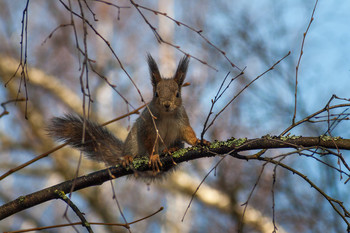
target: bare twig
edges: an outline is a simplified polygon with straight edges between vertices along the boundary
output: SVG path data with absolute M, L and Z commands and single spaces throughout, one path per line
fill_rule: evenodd
M 87 229 L 89 233 L 93 233 L 92 229 L 91 228 L 90 223 L 86 220 L 84 216 L 76 205 L 66 196 L 64 192 L 57 190 L 55 192 L 58 197 L 62 200 L 74 211 L 81 221 L 83 226 Z
M 293 125 L 295 123 L 297 108 L 297 102 L 298 78 L 298 73 L 301 60 L 301 58 L 303 54 L 303 50 L 306 36 L 312 23 L 314 19 L 314 15 L 318 1 L 319 0 L 316 0 L 311 16 L 309 23 L 306 30 L 303 34 L 303 38 L 301 47 L 300 52 L 300 53 L 296 67 L 296 71 L 295 88 L 295 99 L 294 112 L 292 122 Z
M 117 223 L 105 223 L 93 222 L 89 222 L 90 225 L 94 225 L 111 226 L 119 226 L 129 229 L 130 225 L 134 224 L 138 222 L 142 221 L 155 215 L 164 209 L 163 207 L 160 207 L 160 209 L 153 213 L 147 216 L 129 223 L 126 225 L 127 224 Z M 71 226 L 76 225 L 81 225 L 84 223 L 82 222 L 73 222 L 75 223 L 64 224 L 54 225 L 50 226 L 33 228 L 15 231 L 5 232 L 3 233 L 20 233 L 34 231 L 44 230 L 56 228 Z
M 226 80 L 230 73 L 227 73 L 227 74 L 223 80 L 214 98 L 214 99 L 211 100 L 211 107 L 208 114 L 203 126 L 203 129 L 201 133 L 201 142 L 203 142 L 204 135 L 206 132 L 208 128 L 206 127 L 211 115 L 213 114 L 213 109 L 216 103 L 221 97 L 229 87 L 231 83 L 239 77 L 241 77 L 244 73 L 244 71 L 241 72 L 241 73 L 237 75 L 233 78 L 230 81 L 226 86 L 224 90 L 221 93 L 221 90 L 223 86 L 226 81 Z
M 117 205 L 118 209 L 119 212 L 122 217 L 122 219 L 123 219 L 125 223 L 124 223 L 126 227 L 127 230 L 131 233 L 130 228 L 128 221 L 127 221 L 122 209 L 119 202 L 118 198 L 116 194 L 112 180 L 110 180 L 111 187 L 112 189 L 113 197 L 112 197 L 115 201 Z M 111 174 L 110 170 L 109 173 Z M 111 177 L 113 177 L 112 174 Z
M 193 193 L 191 197 L 191 199 L 187 207 L 181 220 L 183 222 L 186 215 L 192 203 L 197 192 L 201 186 L 210 174 L 214 171 L 215 171 L 218 166 L 225 158 L 227 154 L 225 154 L 215 165 L 205 176 L 197 187 L 195 191 Z
M 27 0 L 26 5 L 23 11 L 21 24 L 22 22 L 21 35 L 21 43 L 20 62 L 17 69 L 10 79 L 5 83 L 5 88 L 8 84 L 17 74 L 20 70 L 20 81 L 18 89 L 17 98 L 18 99 L 19 99 L 19 95 L 21 91 L 22 86 L 22 82 L 23 83 L 25 91 L 25 102 L 26 100 L 25 109 L 25 119 L 28 119 L 27 111 L 28 109 L 28 103 L 29 97 L 27 83 L 27 79 L 29 79 L 27 67 L 27 63 L 28 41 L 28 16 L 29 4 L 30 0 Z
M 120 20 L 120 15 L 121 9 L 126 9 L 131 7 L 127 6 L 119 6 L 113 3 L 102 0 L 94 0 L 92 1 L 103 3 L 107 5 L 113 6 L 114 7 L 118 9 L 118 13 L 117 20 Z
M 276 64 L 277 65 L 283 60 L 290 55 L 291 52 L 289 51 L 284 57 L 279 60 L 268 69 L 261 74 L 259 75 L 254 79 L 250 82 L 235 95 L 222 109 L 218 112 L 210 123 L 202 132 L 204 132 L 208 130 L 213 124 L 219 115 L 235 100 L 240 94 L 257 80 L 264 75 L 275 68 Z
M 242 233 L 243 231 L 244 217 L 248 207 L 249 202 L 260 180 L 265 168 L 267 163 L 265 163 L 263 164 L 258 177 L 257 178 L 255 183 L 249 194 L 247 200 L 241 205 L 244 206 L 244 207 L 239 224 L 238 225 L 238 233 Z
M 230 64 L 233 68 L 237 68 L 240 72 L 244 71 L 241 69 L 236 65 L 227 57 L 226 52 L 221 49 L 212 43 L 208 38 L 203 35 L 203 30 L 197 29 L 188 25 L 169 16 L 167 13 L 158 11 L 141 5 L 137 4 L 132 0 L 130 0 L 130 1 L 138 11 L 144 20 L 146 24 L 150 27 L 156 38 L 159 43 L 164 43 L 173 47 L 177 49 L 183 53 L 187 55 L 185 52 L 180 49 L 180 46 L 178 46 L 164 40 L 163 39 L 157 31 L 155 27 L 151 25 L 151 24 L 147 19 L 139 8 L 152 12 L 156 15 L 161 15 L 167 18 L 172 21 L 178 26 L 183 26 L 196 33 L 208 44 L 216 50 L 220 52 Z M 202 63 L 216 70 L 214 67 L 212 67 L 205 62 L 193 56 L 190 56 Z
M 146 103 L 140 90 L 130 75 L 126 70 L 121 62 L 121 61 L 113 49 L 110 44 L 95 28 L 89 21 L 80 15 L 75 12 L 69 7 L 61 0 L 59 0 L 64 7 L 75 16 L 79 18 L 85 22 L 95 33 L 99 38 L 103 40 L 103 41 L 107 46 L 109 48 L 113 55 L 116 59 L 120 66 L 120 67 L 127 76 L 137 91 L 140 97 L 141 97 L 141 101 L 144 103 Z M 156 129 L 156 123 L 155 125 L 154 117 L 147 104 L 146 107 L 152 117 L 153 124 L 155 127 Z M 126 102 L 126 104 L 131 106 L 132 107 L 129 102 Z M 126 100 L 125 97 L 124 100 Z
M 47 40 L 51 39 L 55 32 L 60 29 L 68 26 L 72 26 L 72 24 L 70 23 L 68 24 L 62 24 L 58 26 L 45 38 L 41 44 L 42 45 L 44 45 L 47 41 Z
M 327 106 L 320 110 L 312 114 L 297 122 L 296 122 L 285 129 L 279 136 L 285 135 L 286 134 L 291 130 L 297 126 L 301 125 L 303 123 L 308 122 L 313 118 L 322 113 L 327 111 L 327 109 L 334 109 L 346 107 L 350 107 L 350 104 L 337 104 L 339 105 L 334 105 L 327 107 Z
M 347 219 L 349 215 L 350 217 L 350 213 L 341 201 L 338 200 L 333 198 L 328 195 L 305 175 L 297 170 L 290 167 L 285 164 L 267 157 L 259 157 L 259 160 L 267 161 L 267 162 L 275 164 L 297 175 L 310 185 L 312 187 L 327 200 L 332 207 L 335 212 L 340 216 L 347 225 L 349 230 L 350 228 L 350 224 L 348 220 Z M 341 209 L 341 212 L 337 207 L 338 205 Z
M 23 98 L 18 99 L 10 100 L 9 100 L 2 103 L 1 104 L 2 109 L 3 107 L 3 111 L 4 112 L 0 113 L 0 118 L 4 116 L 5 115 L 9 114 L 9 113 L 6 108 L 6 105 L 13 102 L 17 103 L 18 102 L 24 101 L 27 99 Z

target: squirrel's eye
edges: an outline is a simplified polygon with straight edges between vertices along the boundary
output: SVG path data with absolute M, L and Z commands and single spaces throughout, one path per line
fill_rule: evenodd
M 179 92 L 177 90 L 176 95 L 176 97 L 179 98 L 180 96 Z
M 155 97 L 158 97 L 159 96 L 157 91 L 156 93 L 155 91 Z

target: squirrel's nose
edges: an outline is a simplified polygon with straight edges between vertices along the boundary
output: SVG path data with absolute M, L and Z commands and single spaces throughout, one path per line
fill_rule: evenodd
M 164 106 L 166 109 L 169 109 L 170 105 L 169 103 L 165 103 Z

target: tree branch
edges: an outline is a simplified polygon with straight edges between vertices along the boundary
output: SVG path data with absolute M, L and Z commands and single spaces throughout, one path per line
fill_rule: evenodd
M 188 161 L 205 157 L 213 157 L 219 155 L 224 155 L 229 154 L 238 159 L 251 160 L 258 160 L 274 164 L 281 165 L 274 158 L 262 157 L 257 154 L 244 156 L 237 153 L 239 152 L 259 149 L 288 148 L 309 149 L 309 147 L 345 150 L 350 150 L 350 139 L 343 139 L 339 137 L 331 137 L 327 136 L 317 137 L 301 137 L 297 136 L 283 137 L 272 137 L 268 135 L 261 138 L 253 139 L 230 139 L 226 141 L 218 141 L 214 142 L 208 147 L 202 147 L 200 146 L 182 149 L 177 151 L 172 154 L 172 158 L 169 156 L 164 156 L 160 159 L 163 165 L 162 171 L 166 171 L 170 169 L 174 166 L 174 162 L 177 164 Z M 36 192 L 25 196 L 22 196 L 13 201 L 7 203 L 0 207 L 0 220 L 19 212 L 50 200 L 59 198 L 56 193 L 58 189 L 66 193 L 70 191 L 74 182 L 74 191 L 101 184 L 109 180 L 132 174 L 139 171 L 142 176 L 142 172 L 151 171 L 148 165 L 148 159 L 144 157 L 134 159 L 133 168 L 124 168 L 120 166 L 112 167 L 79 177 L 74 180 L 70 180 Z M 281 166 L 291 171 L 292 168 Z M 300 151 L 299 149 L 296 153 Z

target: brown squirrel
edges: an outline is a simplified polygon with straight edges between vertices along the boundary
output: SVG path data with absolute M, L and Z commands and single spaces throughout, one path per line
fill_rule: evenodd
M 84 120 L 81 116 L 69 114 L 62 117 L 57 117 L 53 118 L 48 128 L 49 134 L 58 140 L 66 142 L 71 146 L 82 151 L 91 159 L 104 162 L 108 165 L 122 164 L 124 166 L 128 166 L 136 155 L 147 155 L 149 158 L 149 164 L 153 170 L 159 172 L 159 168 L 162 164 L 159 158 L 159 154 L 175 150 L 184 146 L 183 141 L 191 145 L 195 145 L 201 142 L 195 134 L 190 124 L 186 111 L 182 104 L 181 90 L 186 74 L 189 62 L 189 57 L 185 56 L 181 59 L 173 78 L 167 79 L 161 77 L 158 67 L 151 55 L 148 55 L 148 62 L 149 70 L 153 87 L 153 99 L 143 111 L 132 127 L 124 143 L 115 137 L 107 128 L 89 120 L 85 120 L 85 134 L 84 143 L 82 143 L 83 124 Z

